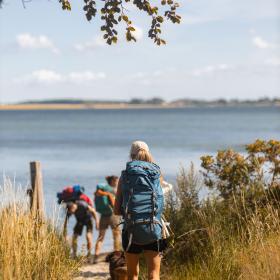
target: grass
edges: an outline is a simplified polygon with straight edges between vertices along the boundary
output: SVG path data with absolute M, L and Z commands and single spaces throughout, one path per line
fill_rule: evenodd
M 248 203 L 245 196 L 233 197 L 230 201 L 222 200 L 215 196 L 204 201 L 198 201 L 198 194 L 200 187 L 199 176 L 192 167 L 190 171 L 182 170 L 178 176 L 176 198 L 172 197 L 166 212 L 175 233 L 175 247 L 166 252 L 163 263 L 162 279 L 169 280 L 235 280 L 239 279 L 250 280 L 273 280 L 280 279 L 280 210 L 279 203 L 270 200 L 264 193 L 260 203 Z
M 8 280 L 13 279 L 72 279 L 74 274 L 78 272 L 79 263 L 70 258 L 70 250 L 52 222 L 46 221 L 39 223 L 30 213 L 28 207 L 28 201 L 24 191 L 15 187 L 9 180 L 5 179 L 3 184 L 0 188 L 0 195 L 1 199 L 0 206 L 0 279 Z

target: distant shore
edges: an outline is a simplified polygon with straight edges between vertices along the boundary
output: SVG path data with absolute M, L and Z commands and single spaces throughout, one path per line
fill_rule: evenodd
M 94 110 L 103 109 L 146 109 L 169 108 L 178 108 L 179 106 L 170 105 L 166 105 L 134 104 L 10 104 L 8 105 L 0 105 L 0 111 L 25 110 L 79 110 L 96 109 Z
M 96 103 L 98 104 L 90 103 L 44 103 L 6 104 L 0 105 L 0 111 L 13 111 L 52 110 L 104 110 L 109 109 L 113 110 L 128 109 L 161 109 L 184 108 L 202 108 L 231 107 L 272 107 L 270 106 L 280 107 L 280 103 L 277 102 L 272 104 L 266 103 L 255 103 L 251 104 L 249 103 L 227 104 L 179 104 L 175 103 L 155 104 L 140 104 L 118 103 Z

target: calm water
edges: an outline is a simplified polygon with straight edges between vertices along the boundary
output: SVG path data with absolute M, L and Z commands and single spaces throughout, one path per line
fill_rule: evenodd
M 267 139 L 271 138 L 280 139 L 280 108 L 273 107 L 259 108 L 200 108 L 152 110 L 105 110 L 65 111 L 0 111 L 0 170 L 24 186 L 29 183 L 29 162 L 35 160 L 41 161 L 43 168 L 44 187 L 47 210 L 49 214 L 56 202 L 56 192 L 66 185 L 77 184 L 84 185 L 88 194 L 92 196 L 96 184 L 103 180 L 104 176 L 112 174 L 118 175 L 124 167 L 128 156 L 130 143 L 134 140 L 140 139 L 145 141 L 149 144 L 154 157 L 162 169 L 164 175 L 170 182 L 174 180 L 180 164 L 187 166 L 192 161 L 199 167 L 199 157 L 206 153 L 213 154 L 216 150 L 230 147 L 242 151 L 245 144 L 253 141 L 257 138 Z M 112 245 L 108 237 L 104 249 Z

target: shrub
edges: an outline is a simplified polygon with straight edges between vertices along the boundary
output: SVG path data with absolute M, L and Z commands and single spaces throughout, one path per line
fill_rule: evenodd
M 246 146 L 247 155 L 241 155 L 231 150 L 219 152 L 215 157 L 206 156 L 202 158 L 202 165 L 205 169 L 201 176 L 194 170 L 193 166 L 187 171 L 182 169 L 178 175 L 176 193 L 170 196 L 166 211 L 167 216 L 175 233 L 175 245 L 173 249 L 169 249 L 165 254 L 162 278 L 169 280 L 183 279 L 194 280 L 206 280 L 265 279 L 270 280 L 279 279 L 280 272 L 278 268 L 280 263 L 280 216 L 280 206 L 279 202 L 280 194 L 279 170 L 280 156 L 280 142 L 272 140 L 268 141 L 259 140 L 254 143 Z M 203 200 L 198 199 L 202 179 L 215 195 L 210 196 Z

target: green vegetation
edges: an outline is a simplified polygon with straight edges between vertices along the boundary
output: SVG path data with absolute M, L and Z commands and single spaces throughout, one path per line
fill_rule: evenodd
M 6 181 L 4 186 L 0 187 L 0 195 L 1 199 L 0 206 L 0 279 L 10 280 L 15 279 L 72 279 L 74 274 L 78 272 L 79 263 L 70 258 L 70 251 L 63 238 L 57 231 L 51 222 L 41 223 L 29 213 L 28 204 L 22 197 L 27 197 L 22 193 L 16 197 L 14 188 L 10 187 L 10 183 Z
M 92 105 L 96 104 L 113 105 L 120 105 L 124 104 L 133 105 L 163 105 L 177 107 L 198 107 L 235 106 L 274 106 L 280 105 L 280 99 L 272 99 L 266 98 L 254 100 L 228 100 L 222 99 L 214 100 L 206 101 L 208 100 L 186 99 L 180 99 L 167 102 L 163 99 L 158 97 L 154 97 L 150 99 L 137 98 L 133 98 L 130 100 L 95 100 L 73 99 L 51 99 L 31 101 L 27 101 L 19 104 L 81 104 Z
M 123 1 L 115 0 L 99 1 L 99 5 L 103 5 L 99 12 L 97 9 L 97 4 L 95 0 L 84 0 L 84 5 L 83 10 L 88 21 L 91 21 L 98 14 L 100 14 L 102 22 L 101 31 L 104 32 L 103 38 L 106 40 L 107 44 L 117 43 L 118 37 L 118 33 L 117 28 L 119 23 L 123 22 L 126 27 L 126 41 L 136 41 L 134 34 L 136 30 L 128 15 L 126 4 L 129 3 L 135 7 L 137 11 L 142 12 L 151 18 L 151 25 L 147 36 L 152 39 L 157 45 L 166 44 L 166 43 L 161 37 L 161 26 L 165 19 L 170 21 L 173 23 L 180 23 L 181 18 L 176 11 L 180 4 L 173 0 L 162 0 L 159 6 L 154 5 L 151 0 L 127 0 Z M 71 5 L 69 0 L 58 0 L 62 5 L 63 10 L 71 11 Z
M 202 157 L 202 165 L 204 169 L 202 173 L 196 173 L 193 167 L 188 171 L 181 169 L 177 181 L 176 197 L 171 196 L 165 213 L 175 233 L 175 240 L 174 249 L 169 249 L 164 257 L 163 272 L 162 278 L 167 280 L 186 279 L 195 280 L 250 279 L 280 279 L 280 203 L 280 142 L 275 140 L 265 141 L 257 140 L 256 142 L 246 147 L 247 155 L 239 154 L 231 150 L 219 151 L 215 157 L 207 156 Z M 204 182 L 212 190 L 212 195 L 203 201 L 198 200 L 198 194 Z

